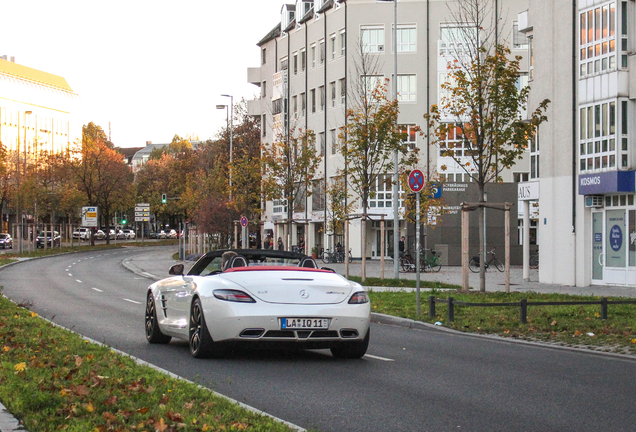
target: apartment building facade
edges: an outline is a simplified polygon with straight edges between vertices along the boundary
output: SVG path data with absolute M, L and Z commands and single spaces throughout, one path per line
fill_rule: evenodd
M 10 152 L 20 148 L 27 156 L 39 151 L 46 151 L 54 153 L 67 149 L 69 144 L 81 134 L 81 128 L 72 124 L 71 115 L 80 99 L 63 77 L 17 64 L 14 59 L 3 56 L 0 60 L 0 140 Z
M 528 10 L 519 14 L 520 27 L 529 37 L 533 54 L 531 72 L 532 97 L 552 99 L 552 104 L 548 113 L 550 121 L 541 127 L 534 155 L 537 159 L 536 170 L 530 177 L 539 183 L 539 239 L 541 247 L 540 281 L 580 286 L 595 285 L 619 285 L 636 286 L 636 216 L 634 171 L 636 164 L 634 116 L 636 92 L 635 57 L 632 53 L 636 47 L 635 8 L 633 1 L 614 0 L 610 1 L 585 0 L 569 3 L 544 0 L 530 0 Z
M 394 80 L 393 28 L 396 21 L 393 2 L 371 0 L 325 1 L 299 1 L 294 4 L 283 4 L 281 10 L 281 21 L 257 43 L 261 50 L 260 67 L 248 68 L 248 81 L 260 87 L 260 98 L 248 102 L 248 113 L 261 118 L 262 143 L 272 143 L 289 131 L 301 129 L 315 131 L 317 152 L 324 157 L 316 186 L 306 205 L 295 209 L 292 233 L 286 233 L 283 228 L 287 218 L 286 203 L 282 201 L 266 202 L 263 223 L 264 230 L 275 237 L 287 237 L 291 246 L 304 236 L 307 245 L 331 248 L 343 238 L 325 230 L 326 200 L 319 182 L 331 182 L 346 163 L 336 149 L 340 129 L 345 123 L 345 110 L 352 107 L 351 90 L 362 79 L 356 71 L 361 51 L 373 59 L 374 69 L 371 75 L 374 80 L 389 79 L 389 90 Z M 430 144 L 427 137 L 417 132 L 417 128 L 425 129 L 424 115 L 438 100 L 440 85 L 445 79 L 458 25 L 453 18 L 454 1 L 398 0 L 397 5 L 397 87 L 399 106 L 399 128 L 407 134 L 406 144 L 420 150 L 420 169 L 443 182 L 442 193 L 447 205 L 455 209 L 461 201 L 476 200 L 475 185 L 458 165 L 449 158 L 441 156 L 439 148 Z M 392 172 L 378 178 L 368 211 L 371 217 L 366 229 L 368 257 L 393 256 L 393 190 L 389 184 Z M 521 84 L 527 82 L 528 55 L 529 51 L 526 36 L 518 31 L 517 14 L 529 8 L 526 0 L 494 1 L 498 11 L 497 25 L 500 41 L 507 40 L 514 55 L 523 56 Z M 429 246 L 445 250 L 445 263 L 459 265 L 459 218 L 456 209 L 444 220 L 445 228 L 428 230 Z M 503 173 L 503 179 L 510 187 L 489 186 L 489 201 L 500 202 L 516 199 L 516 182 L 529 180 L 530 158 L 524 158 L 514 168 Z M 399 235 L 407 235 L 414 249 L 414 227 L 404 219 L 404 190 L 399 190 Z M 350 233 L 350 246 L 354 257 L 361 257 L 360 219 L 352 219 Z M 493 213 L 490 238 L 503 249 L 504 241 L 501 228 L 494 225 L 500 220 Z M 477 247 L 476 216 L 471 231 L 475 252 Z M 381 250 L 381 225 L 386 225 L 385 249 Z M 519 244 L 516 231 L 513 244 Z M 520 262 L 519 252 L 515 259 Z

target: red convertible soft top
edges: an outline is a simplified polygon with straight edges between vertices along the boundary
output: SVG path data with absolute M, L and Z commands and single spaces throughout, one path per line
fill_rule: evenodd
M 335 273 L 330 270 L 313 268 L 293 266 L 273 266 L 267 265 L 263 266 L 257 265 L 259 266 L 236 267 L 230 268 L 224 271 L 224 273 L 234 272 L 257 271 L 293 271 L 312 272 Z

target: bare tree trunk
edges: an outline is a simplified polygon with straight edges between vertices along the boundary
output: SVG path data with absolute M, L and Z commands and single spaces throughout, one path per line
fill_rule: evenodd
M 366 211 L 365 211 L 361 220 L 361 237 L 362 245 L 361 249 L 362 253 L 361 278 L 361 282 L 365 282 L 366 280 L 366 222 Z
M 477 208 L 478 216 L 479 243 L 481 253 L 480 266 L 480 292 L 485 292 L 486 290 L 485 265 L 487 257 L 485 253 L 485 248 L 484 241 L 485 243 L 484 228 L 484 215 L 483 208 Z M 483 188 L 480 188 L 480 193 L 481 201 L 484 202 L 483 195 Z

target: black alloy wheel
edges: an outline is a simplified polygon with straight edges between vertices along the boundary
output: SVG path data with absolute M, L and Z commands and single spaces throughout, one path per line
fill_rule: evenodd
M 149 343 L 156 344 L 165 344 L 170 343 L 171 337 L 163 334 L 159 328 L 158 324 L 155 301 L 152 293 L 148 292 L 145 316 L 145 324 L 146 338 Z
M 210 335 L 207 327 L 200 298 L 195 298 L 192 303 L 191 309 L 189 331 L 189 346 L 192 356 L 196 358 L 205 358 L 210 357 L 213 353 L 213 341 Z

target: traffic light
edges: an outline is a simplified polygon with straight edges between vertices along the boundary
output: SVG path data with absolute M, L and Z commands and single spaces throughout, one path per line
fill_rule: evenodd
M 162 204 L 166 204 L 167 202 L 167 194 L 163 193 L 165 194 L 162 194 Z
M 127 219 L 125 214 L 121 221 L 122 226 L 123 225 L 126 225 L 127 221 Z

